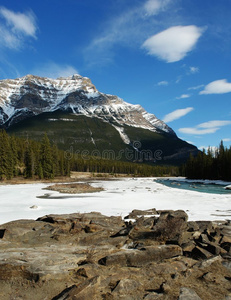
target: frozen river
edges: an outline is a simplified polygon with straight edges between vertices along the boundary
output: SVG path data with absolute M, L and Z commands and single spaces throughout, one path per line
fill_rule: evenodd
M 175 210 L 180 209 L 185 210 L 189 216 L 189 220 L 220 220 L 231 219 L 231 194 L 225 194 L 222 195 L 201 193 L 196 191 L 185 190 L 168 187 L 156 182 L 153 178 L 125 178 L 125 179 L 102 181 L 95 181 L 91 184 L 96 187 L 103 187 L 105 190 L 101 192 L 75 195 L 71 194 L 61 194 L 54 191 L 42 190 L 50 184 L 40 184 L 0 185 L 0 224 L 19 219 L 36 219 L 47 214 L 53 214 L 80 213 L 96 211 L 109 216 L 125 216 L 134 209 L 140 209 L 142 210 L 154 208 L 158 210 L 169 209 Z M 45 194 L 49 194 L 48 198 L 37 198 Z

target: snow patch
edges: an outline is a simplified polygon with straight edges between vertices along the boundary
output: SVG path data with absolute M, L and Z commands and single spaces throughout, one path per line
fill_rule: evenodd
M 13 80 L 0 80 L 0 106 L 8 117 L 8 120 L 13 117 L 16 112 L 15 104 L 21 97 L 29 92 L 36 94 L 49 105 L 33 112 L 36 114 L 43 112 L 51 112 L 61 108 L 65 110 L 71 108 L 72 112 L 76 114 L 82 114 L 86 116 L 96 117 L 108 122 L 109 124 L 112 118 L 117 123 L 122 126 L 125 124 L 133 127 L 147 129 L 155 132 L 159 129 L 169 133 L 174 133 L 164 122 L 156 118 L 155 115 L 147 113 L 139 104 L 135 105 L 125 102 L 119 97 L 108 94 L 103 94 L 99 92 L 91 82 L 89 78 L 83 77 L 75 73 L 73 76 L 55 79 L 38 77 L 38 76 L 29 75 Z M 87 99 L 86 103 L 71 103 L 63 104 L 62 101 L 68 96 L 78 91 Z M 123 130 L 117 129 L 126 144 L 130 142 Z M 97 97 L 99 99 L 97 105 Z M 94 101 L 90 101 L 90 99 L 94 99 Z
M 57 121 L 71 122 L 73 122 L 76 120 L 72 119 L 64 118 L 56 119 L 50 118 L 47 120 L 51 122 L 54 121 L 52 122 Z
M 123 127 L 115 126 L 113 123 L 112 125 L 119 133 L 121 138 L 125 144 L 130 144 L 131 141 L 130 140 L 126 133 L 125 134 L 124 129 Z
M 43 189 L 50 184 L 43 184 L 0 185 L 0 221 L 2 224 L 13 220 L 24 219 L 36 219 L 42 216 L 52 214 L 64 214 L 73 213 L 77 211 L 81 213 L 88 212 L 97 211 L 107 216 L 120 216 L 125 217 L 134 209 L 146 210 L 152 208 L 159 210 L 176 210 L 181 209 L 187 212 L 190 221 L 201 220 L 224 220 L 230 217 L 229 207 L 230 203 L 230 195 L 207 194 L 193 191 L 176 189 L 168 187 L 156 182 L 153 178 L 125 178 L 119 180 L 97 181 L 91 184 L 95 187 L 101 187 L 105 190 L 99 193 L 75 195 L 63 194 L 56 192 L 50 192 L 57 199 L 44 199 L 36 197 L 47 193 Z M 32 205 L 36 205 L 39 209 L 30 209 Z

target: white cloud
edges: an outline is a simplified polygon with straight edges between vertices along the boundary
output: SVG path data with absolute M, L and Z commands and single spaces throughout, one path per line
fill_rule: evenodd
M 225 79 L 220 79 L 222 80 L 217 80 L 212 82 L 205 86 L 204 90 L 199 93 L 200 95 L 205 94 L 222 94 L 231 92 L 231 83 L 227 82 L 227 80 Z
M 147 14 L 150 15 L 155 15 L 165 10 L 166 6 L 169 4 L 170 0 L 149 0 L 144 4 L 144 8 Z
M 190 112 L 194 110 L 194 108 L 192 107 L 187 107 L 189 108 L 182 109 L 178 109 L 164 116 L 163 121 L 167 123 L 171 122 L 180 118 L 184 116 Z
M 197 67 L 190 67 L 190 70 L 189 70 L 191 74 L 194 74 L 199 72 L 199 68 Z
M 37 25 L 36 24 L 36 19 L 32 11 L 26 12 L 27 13 L 14 12 L 4 7 L 0 7 L 0 46 L 6 48 L 15 49 L 19 49 L 22 45 L 26 38 L 31 37 L 36 38 Z
M 183 76 L 181 75 L 179 76 L 178 76 L 175 82 L 177 84 L 181 82 Z
M 215 132 L 220 129 L 218 128 L 214 128 L 204 129 L 200 129 L 196 127 L 191 127 L 193 128 L 180 128 L 179 131 L 180 132 L 185 134 L 200 135 L 215 133 Z
M 185 134 L 200 135 L 215 133 L 217 131 L 222 127 L 224 126 L 231 125 L 231 121 L 221 120 L 212 120 L 214 121 L 210 121 L 202 123 L 194 127 L 184 128 L 180 128 L 179 131 L 180 132 Z
M 202 123 L 197 126 L 199 128 L 210 128 L 219 127 L 226 126 L 231 124 L 231 121 L 221 120 L 212 120 L 214 121 L 210 121 Z
M 179 97 L 176 97 L 176 99 L 185 99 L 190 97 L 192 95 L 188 94 L 183 94 Z
M 195 46 L 198 40 L 202 34 L 203 30 L 196 26 L 193 25 L 189 26 L 177 26 L 171 27 L 153 36 L 148 39 L 143 43 L 142 47 L 146 49 L 149 55 L 155 56 L 162 60 L 163 60 L 169 63 L 176 62 L 182 60 Z
M 188 90 L 195 90 L 200 89 L 204 87 L 203 83 L 202 85 L 200 85 L 188 88 Z
M 34 75 L 35 75 L 43 77 L 53 78 L 55 79 L 59 77 L 66 77 L 70 76 L 74 74 L 78 74 L 78 72 L 75 67 L 66 64 L 60 65 L 53 62 L 49 62 L 49 63 L 43 65 L 38 68 L 36 68 L 30 72 Z
M 223 142 L 231 142 L 231 138 L 225 138 L 221 140 L 225 141 Z
M 19 32 L 29 36 L 36 37 L 36 31 L 37 29 L 35 17 L 33 13 L 31 12 L 22 13 L 18 12 L 16 13 L 7 9 L 8 8 L 3 7 L 1 8 L 0 9 L 0 14 L 4 17 L 7 22 L 7 25 L 11 28 L 13 32 Z
M 159 86 L 167 86 L 169 84 L 168 81 L 161 81 L 156 84 Z
M 94 33 L 94 38 L 84 50 L 84 57 L 90 66 L 94 66 L 96 64 L 112 63 L 115 51 L 115 46 L 120 45 L 138 48 L 143 42 L 146 37 L 150 35 L 151 29 L 154 25 L 155 28 L 160 26 L 160 21 L 156 17 L 159 13 L 167 10 L 172 2 L 171 0 L 148 0 L 144 1 L 133 1 L 134 4 L 130 5 L 128 10 L 127 6 L 121 6 L 121 14 L 111 15 L 102 22 L 99 33 Z
M 0 43 L 0 47 L 1 45 L 3 46 L 12 49 L 16 49 L 20 47 L 21 43 L 17 36 L 16 36 L 10 32 L 6 29 L 0 24 L 0 37 L 1 35 Z

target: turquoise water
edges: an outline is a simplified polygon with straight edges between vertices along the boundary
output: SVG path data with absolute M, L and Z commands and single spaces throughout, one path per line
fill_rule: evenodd
M 166 186 L 170 187 L 175 188 L 190 190 L 204 193 L 223 194 L 231 194 L 231 190 L 226 190 L 224 185 L 208 183 L 198 182 L 190 182 L 177 180 L 161 179 L 157 179 L 156 182 L 163 184 Z

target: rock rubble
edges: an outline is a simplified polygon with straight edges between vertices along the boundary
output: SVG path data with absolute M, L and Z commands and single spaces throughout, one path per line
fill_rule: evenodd
M 188 215 L 183 211 L 158 211 L 154 209 L 144 211 L 133 210 L 124 220 L 120 217 L 108 217 L 96 212 L 81 214 L 77 213 L 66 215 L 48 215 L 35 220 L 19 220 L 0 225 L 0 299 L 66 300 L 75 299 L 155 299 L 204 300 L 208 298 L 218 300 L 231 299 L 231 221 L 188 221 Z

